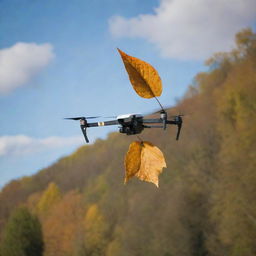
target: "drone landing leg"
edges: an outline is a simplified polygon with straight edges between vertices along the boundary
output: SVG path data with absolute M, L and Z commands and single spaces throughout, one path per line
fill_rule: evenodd
M 87 129 L 86 125 L 80 125 L 82 131 L 85 139 L 86 143 L 89 143 L 89 140 L 87 136 L 86 129 Z
M 176 137 L 176 140 L 178 140 L 180 135 L 181 128 L 181 124 L 178 124 L 178 129 Z

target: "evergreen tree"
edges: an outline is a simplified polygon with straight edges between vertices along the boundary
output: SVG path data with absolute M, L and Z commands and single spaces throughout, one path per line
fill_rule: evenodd
M 43 255 L 43 239 L 42 235 L 41 226 L 37 217 L 32 215 L 31 214 L 26 207 L 18 207 L 13 213 L 10 217 L 7 223 L 4 231 L 3 240 L 1 244 L 1 250 L 0 254 L 7 256 L 39 256 Z

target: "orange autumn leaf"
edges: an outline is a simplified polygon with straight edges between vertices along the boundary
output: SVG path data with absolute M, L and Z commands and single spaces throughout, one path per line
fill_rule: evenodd
M 158 96 L 160 96 L 162 92 L 162 84 L 160 76 L 159 76 L 157 71 L 148 63 L 137 58 L 128 55 L 119 49 L 118 50 L 121 56 L 127 72 L 129 76 L 130 81 L 138 95 L 144 98 L 150 98 Z
M 140 142 L 136 141 L 131 144 L 125 158 L 125 166 L 126 170 L 125 179 L 125 184 L 131 177 L 135 176 L 141 180 L 154 183 L 158 188 L 158 177 L 161 172 L 163 168 L 166 168 L 166 164 L 163 153 L 162 154 L 161 150 L 149 142 Z
M 166 164 L 164 156 L 160 149 L 152 144 L 148 142 L 143 142 L 142 146 L 141 159 L 141 165 L 139 170 L 136 174 L 137 177 L 142 180 L 154 183 L 158 188 L 158 177 L 159 175 L 162 171 L 162 169 L 167 167 Z
M 125 167 L 126 171 L 125 178 L 125 183 L 139 171 L 141 163 L 141 153 L 142 149 L 141 142 L 135 141 L 130 144 L 129 149 L 126 155 L 125 160 Z

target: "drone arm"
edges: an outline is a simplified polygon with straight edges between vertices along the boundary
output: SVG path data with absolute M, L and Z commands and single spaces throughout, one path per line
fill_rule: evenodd
M 113 125 L 117 125 L 120 123 L 116 120 L 112 120 L 112 121 L 101 122 L 87 123 L 87 127 L 92 127 L 107 126 Z
M 163 125 L 152 125 L 154 126 L 150 125 L 145 125 L 142 127 L 147 128 L 163 128 Z
M 167 120 L 166 123 L 169 124 L 177 125 L 177 121 L 171 120 Z
M 143 124 L 147 124 L 162 123 L 163 122 L 162 119 L 143 119 Z
M 116 120 L 104 122 L 87 123 L 87 121 L 85 120 L 81 120 L 80 122 L 80 126 L 84 136 L 86 143 L 89 143 L 89 138 L 88 140 L 86 129 L 89 127 L 96 127 L 100 126 L 115 125 L 119 123 Z

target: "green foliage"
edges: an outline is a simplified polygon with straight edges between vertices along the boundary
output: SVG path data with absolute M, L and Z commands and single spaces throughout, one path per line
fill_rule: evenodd
M 16 209 L 10 217 L 4 231 L 3 240 L 1 244 L 1 255 L 8 256 L 38 256 L 43 255 L 43 241 L 41 229 L 41 226 L 37 217 L 31 215 L 27 208 L 23 207 L 19 207 L 21 208 Z

